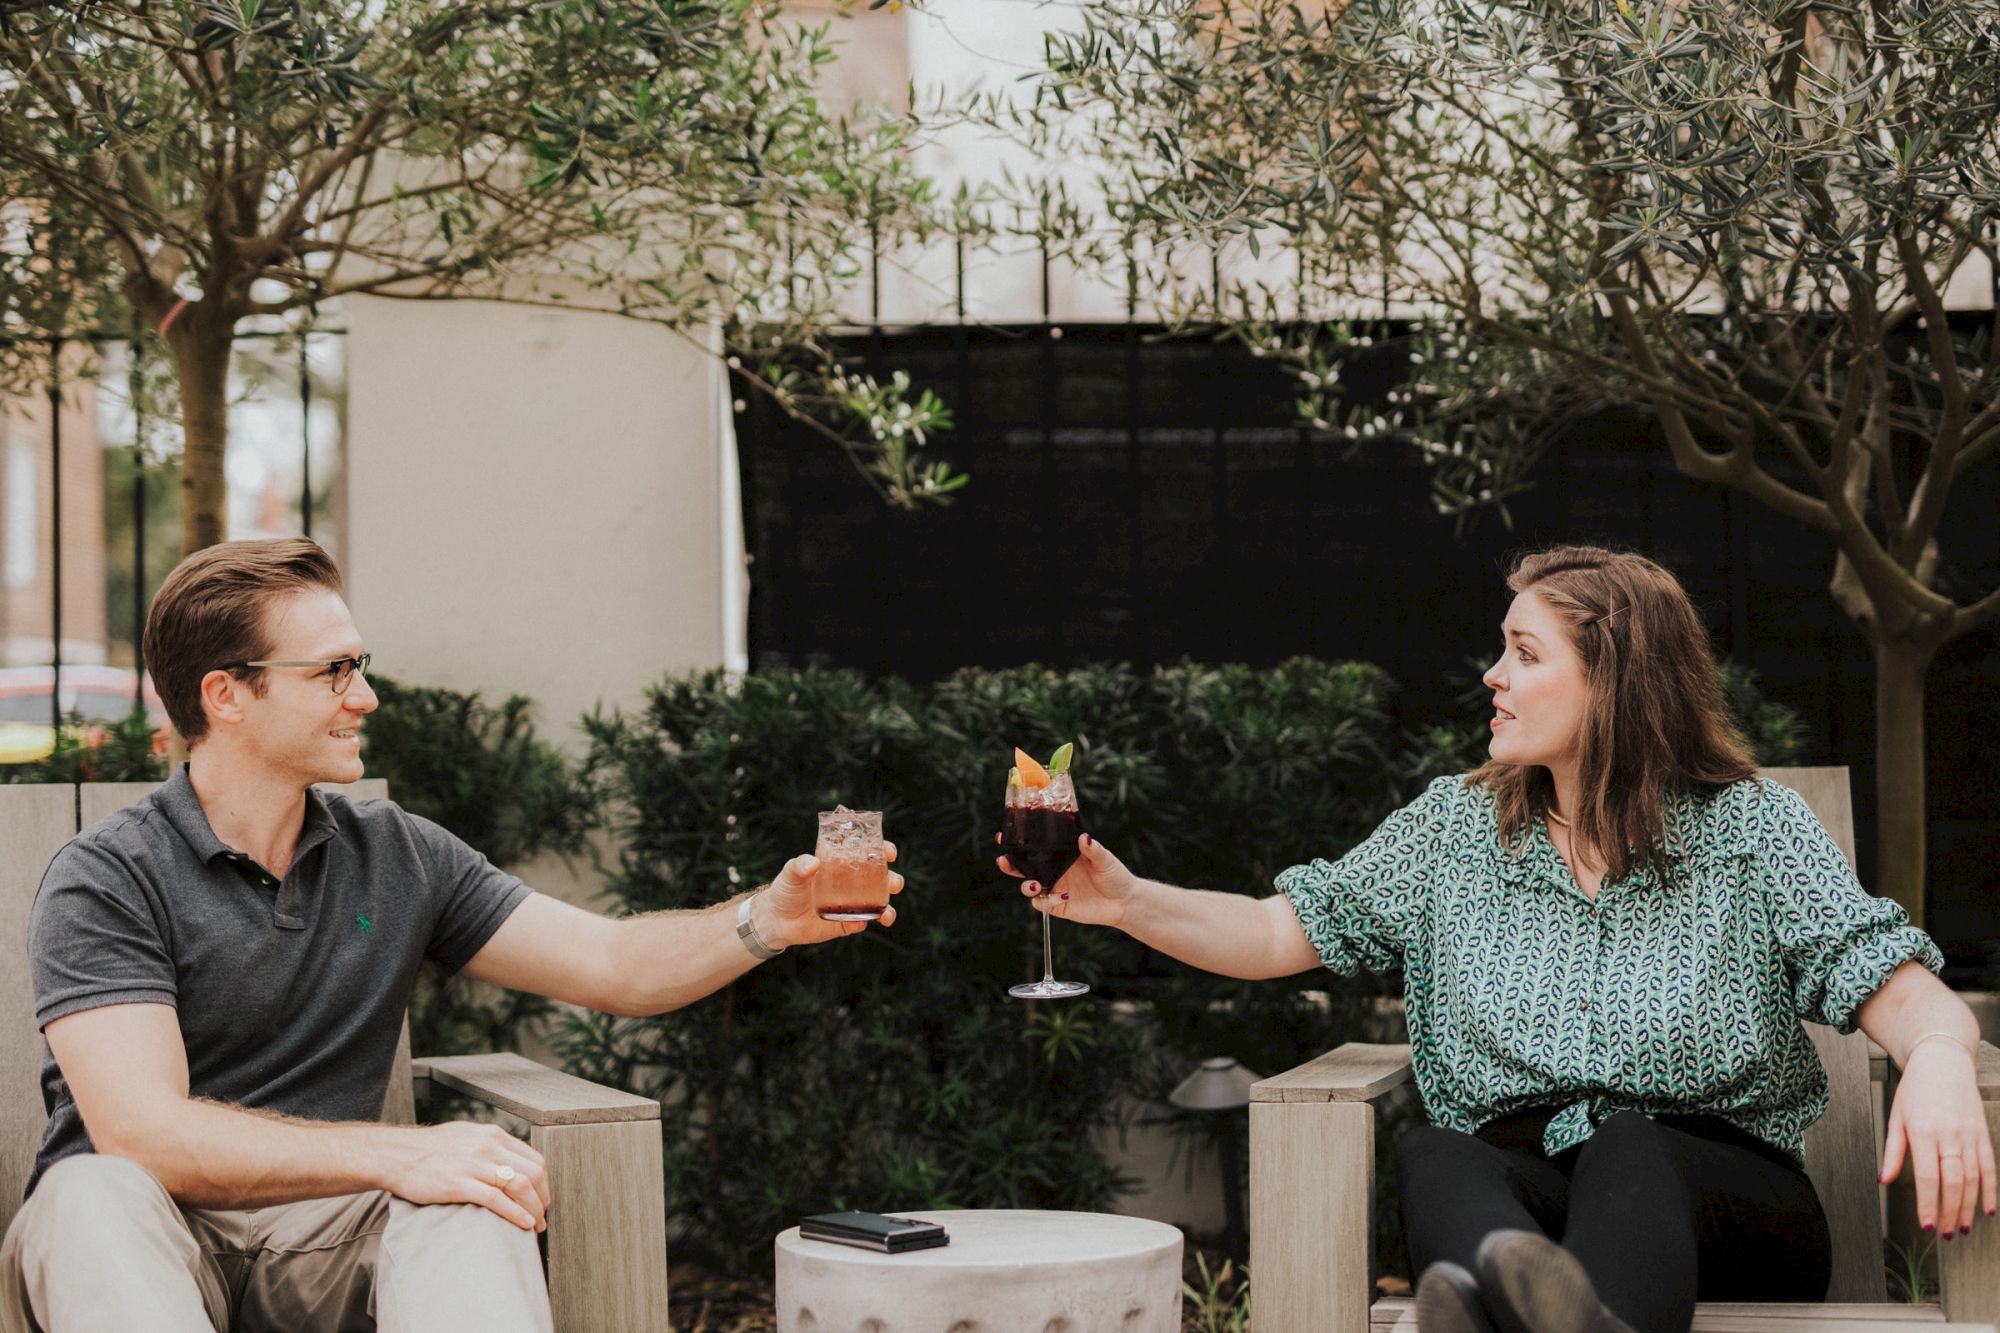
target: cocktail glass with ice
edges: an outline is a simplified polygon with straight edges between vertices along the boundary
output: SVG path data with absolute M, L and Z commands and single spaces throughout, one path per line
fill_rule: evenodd
M 815 912 L 822 920 L 871 921 L 881 917 L 890 899 L 882 812 L 849 810 L 844 805 L 818 814 L 819 828 L 815 854 L 821 864 L 813 882 Z

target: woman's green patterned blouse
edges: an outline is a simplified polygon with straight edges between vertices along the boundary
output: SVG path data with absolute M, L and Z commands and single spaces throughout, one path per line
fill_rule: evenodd
M 1499 847 L 1492 793 L 1444 777 L 1337 863 L 1319 860 L 1285 870 L 1276 879 L 1325 965 L 1342 974 L 1403 968 L 1416 1081 L 1433 1124 L 1469 1133 L 1496 1116 L 1538 1106 L 1562 1108 L 1547 1128 L 1543 1149 L 1552 1155 L 1585 1140 L 1618 1110 L 1719 1115 L 1802 1160 L 1804 1131 L 1827 1107 L 1827 1080 L 1801 1019 L 1853 1030 L 1856 1010 L 1906 959 L 1940 970 L 1942 956 L 1895 902 L 1867 895 L 1828 834 L 1795 791 L 1769 781 L 1738 782 L 1705 802 L 1685 797 L 1669 810 L 1665 874 L 1643 868 L 1603 885 L 1595 902 L 1581 892 L 1539 821 L 1511 853 Z

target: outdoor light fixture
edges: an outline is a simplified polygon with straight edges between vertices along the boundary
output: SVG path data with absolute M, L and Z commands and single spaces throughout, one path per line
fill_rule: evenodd
M 1225 1245 L 1232 1257 L 1247 1258 L 1247 1240 L 1238 1154 L 1238 1113 L 1250 1104 L 1250 1087 L 1262 1077 L 1246 1068 L 1231 1056 L 1208 1057 L 1173 1089 L 1167 1100 L 1175 1107 L 1189 1111 L 1210 1113 L 1210 1135 L 1221 1163 L 1225 1226 Z

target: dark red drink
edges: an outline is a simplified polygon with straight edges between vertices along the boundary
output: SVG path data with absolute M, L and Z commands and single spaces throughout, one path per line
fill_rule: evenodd
M 1077 844 L 1081 829 L 1077 809 L 1045 806 L 1024 806 L 1010 804 L 1002 810 L 1002 849 L 1015 869 L 1039 884 L 1043 892 L 1048 892 L 1079 857 Z
M 1042 894 L 1047 894 L 1079 857 L 1080 826 L 1077 796 L 1068 769 L 1074 746 L 1064 743 L 1045 767 L 1024 751 L 1015 749 L 1015 765 L 1009 776 L 1002 819 L 1001 848 L 1012 869 L 1037 883 Z M 1042 912 L 1043 974 L 1041 980 L 1008 987 L 1011 997 L 1033 1000 L 1072 998 L 1089 992 L 1088 983 L 1057 980 L 1052 972 L 1051 913 Z

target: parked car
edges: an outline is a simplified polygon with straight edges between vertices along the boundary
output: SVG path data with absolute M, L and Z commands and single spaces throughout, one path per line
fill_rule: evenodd
M 156 729 L 155 747 L 164 753 L 168 737 L 164 709 L 149 677 L 143 681 L 130 669 L 100 665 L 63 665 L 60 676 L 60 703 L 62 715 L 80 714 L 85 723 L 85 740 L 91 744 L 101 739 L 106 729 L 129 718 L 136 699 L 143 702 L 147 716 Z M 0 764 L 32 763 L 45 758 L 54 750 L 55 731 L 51 723 L 51 698 L 56 673 L 51 666 L 0 667 Z

